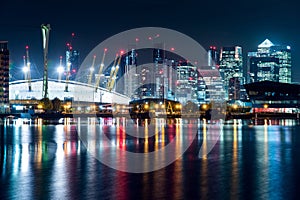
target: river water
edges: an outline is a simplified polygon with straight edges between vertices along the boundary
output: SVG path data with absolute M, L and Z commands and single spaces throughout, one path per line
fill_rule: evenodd
M 196 119 L 178 119 L 174 120 L 154 119 L 150 122 L 137 123 L 123 118 L 104 118 L 98 119 L 90 118 L 85 120 L 76 119 L 76 123 L 71 123 L 67 120 L 62 124 L 55 125 L 31 124 L 16 123 L 12 125 L 1 126 L 0 161 L 0 199 L 295 199 L 299 198 L 300 180 L 300 126 L 293 120 L 265 120 L 259 123 L 236 120 L 231 123 L 215 122 L 210 124 Z M 128 159 L 128 152 L 143 156 L 141 158 Z M 169 149 L 158 154 L 159 150 L 168 149 Z M 154 157 L 143 155 L 150 155 L 152 152 Z

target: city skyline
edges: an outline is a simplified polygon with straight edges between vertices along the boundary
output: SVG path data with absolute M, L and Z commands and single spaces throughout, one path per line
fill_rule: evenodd
M 292 57 L 293 81 L 300 81 L 298 68 L 299 62 L 297 46 L 300 46 L 300 42 L 297 36 L 299 29 L 296 25 L 298 15 L 296 8 L 297 3 L 290 1 L 265 1 L 261 2 L 253 1 L 249 4 L 245 5 L 238 1 L 226 2 L 217 1 L 213 3 L 189 1 L 180 3 L 167 1 L 158 1 L 140 2 L 132 0 L 131 1 L 107 2 L 96 3 L 87 1 L 83 4 L 72 3 L 68 1 L 62 2 L 55 1 L 39 3 L 9 1 L 4 4 L 3 11 L 0 15 L 5 20 L 0 23 L 2 29 L 1 40 L 7 40 L 11 54 L 12 67 L 22 66 L 22 58 L 25 53 L 25 46 L 29 44 L 32 56 L 32 62 L 37 64 L 39 68 L 42 62 L 42 45 L 40 29 L 40 23 L 50 23 L 52 28 L 49 44 L 49 65 L 55 65 L 52 63 L 59 63 L 59 56 L 64 55 L 65 45 L 71 38 L 71 33 L 75 32 L 74 47 L 80 51 L 82 61 L 87 53 L 106 38 L 123 31 L 133 28 L 151 26 L 170 28 L 186 34 L 196 40 L 206 49 L 211 45 L 217 46 L 218 48 L 237 45 L 243 47 L 244 62 L 246 62 L 246 52 L 255 50 L 259 44 L 267 38 L 276 44 L 290 45 L 292 50 Z M 179 9 L 183 7 L 187 9 Z

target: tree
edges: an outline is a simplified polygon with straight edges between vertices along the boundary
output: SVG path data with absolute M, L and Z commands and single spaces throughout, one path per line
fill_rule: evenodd
M 51 109 L 52 111 L 53 105 L 49 98 L 44 98 L 40 100 L 39 105 L 41 105 L 41 107 L 46 111 L 44 112 L 49 112 Z
M 61 111 L 61 100 L 60 99 L 56 97 L 56 99 L 55 97 L 52 101 L 53 108 L 51 109 L 54 111 L 58 111 L 56 112 Z

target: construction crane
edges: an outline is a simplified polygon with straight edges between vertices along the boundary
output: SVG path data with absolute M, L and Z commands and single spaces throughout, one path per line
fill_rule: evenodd
M 112 76 L 111 74 L 109 82 L 107 90 L 108 89 L 110 92 L 113 88 L 115 83 L 116 77 L 119 69 L 120 61 L 121 63 L 122 54 L 125 52 L 121 51 L 120 54 L 120 58 L 119 56 L 117 64 L 116 66 L 112 68 L 111 72 Z
M 91 85 L 93 76 L 94 68 L 96 57 L 96 55 L 94 55 L 93 58 L 92 67 L 91 65 L 89 72 L 90 70 L 90 73 L 88 79 L 88 84 Z
M 27 68 L 27 75 L 28 87 L 28 91 L 30 92 L 32 91 L 31 84 L 31 78 L 30 65 L 31 65 L 29 57 L 29 47 L 28 45 L 24 48 L 26 48 L 26 56 L 27 60 L 26 64 Z
M 99 86 L 102 73 L 104 65 L 104 61 L 106 54 L 107 50 L 105 47 L 104 52 L 102 58 L 101 64 L 100 64 L 98 73 L 98 77 L 96 78 L 95 87 L 95 91 L 96 93 Z

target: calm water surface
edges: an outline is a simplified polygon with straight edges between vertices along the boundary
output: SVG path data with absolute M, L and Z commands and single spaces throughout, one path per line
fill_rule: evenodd
M 261 125 L 221 124 L 206 124 L 197 120 L 182 120 L 170 123 L 163 120 L 150 123 L 155 123 L 154 135 L 144 138 L 139 138 L 126 134 L 127 130 L 150 129 L 146 124 L 135 125 L 131 120 L 118 119 L 88 119 L 88 121 L 81 121 L 83 127 L 73 124 L 47 125 L 27 124 L 18 124 L 1 127 L 0 160 L 0 199 L 145 199 L 300 199 L 300 127 L 292 121 L 266 121 Z M 92 135 L 106 134 L 115 147 L 132 152 L 154 152 L 168 144 L 176 137 L 180 135 L 177 148 L 181 148 L 181 144 L 186 141 L 191 142 L 190 146 L 184 154 L 168 166 L 153 172 L 143 173 L 129 173 L 116 170 L 101 163 L 93 151 L 92 145 L 97 146 L 97 153 L 107 153 L 122 166 L 124 160 L 114 153 L 114 148 L 106 149 L 102 152 L 103 145 L 96 137 L 89 141 L 83 141 L 81 135 L 88 131 Z M 148 166 L 158 161 L 156 160 L 145 160 L 144 166 Z M 193 129 L 189 127 L 196 127 L 196 134 Z M 119 129 L 123 126 L 129 129 Z M 212 140 L 217 142 L 212 146 Z M 200 158 L 199 151 L 203 154 Z

